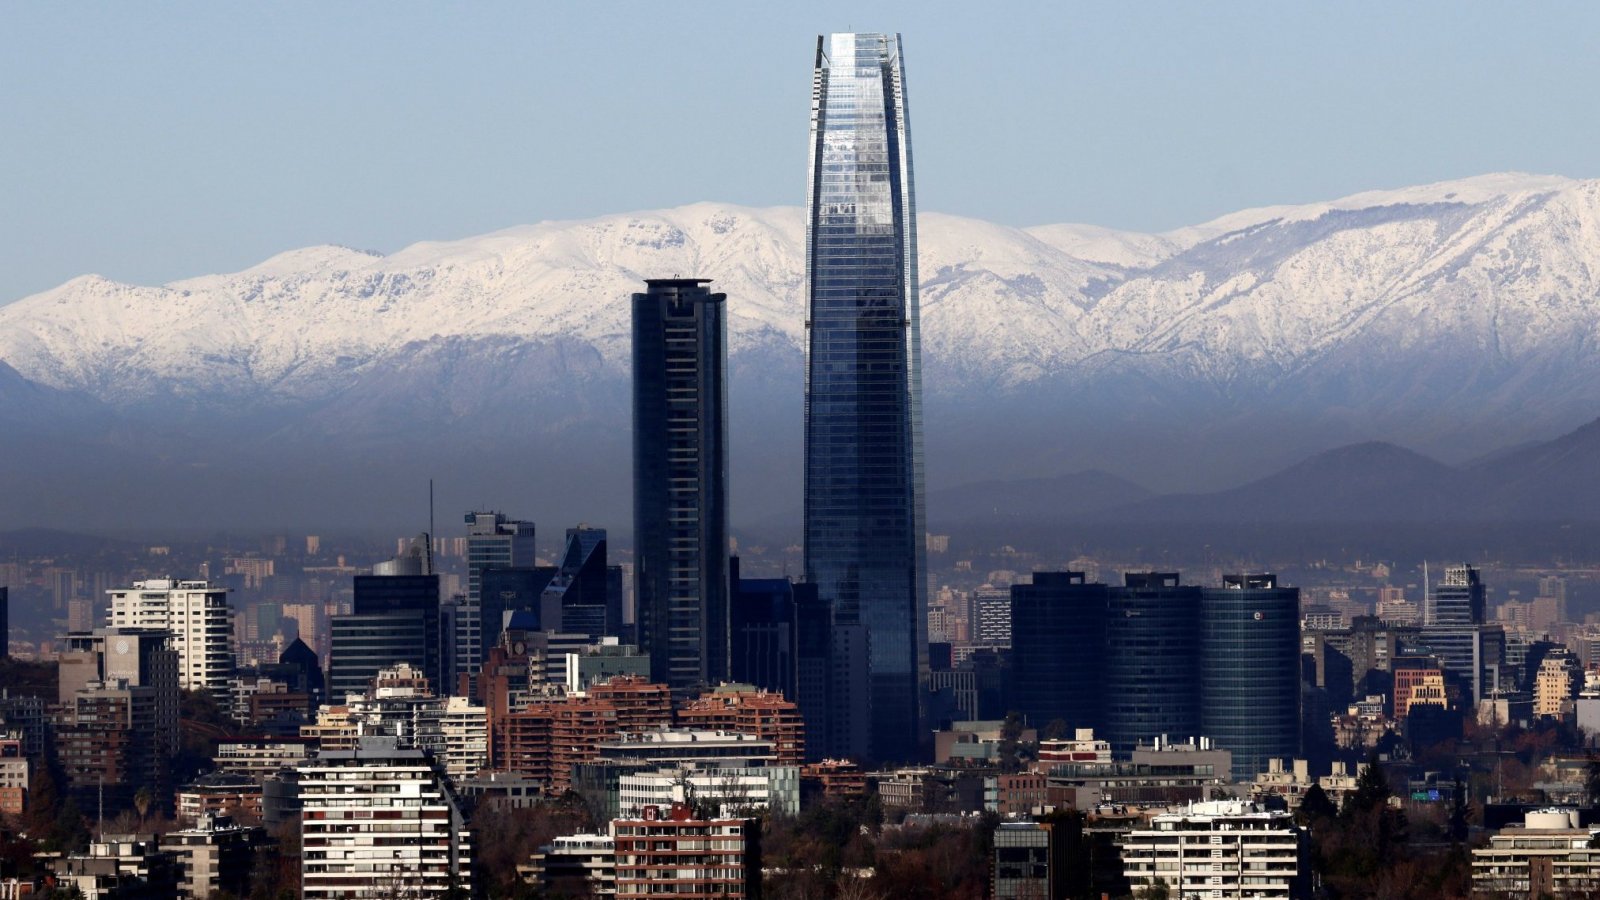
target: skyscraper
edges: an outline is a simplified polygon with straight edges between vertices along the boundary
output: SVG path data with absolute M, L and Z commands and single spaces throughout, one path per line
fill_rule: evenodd
M 924 515 L 916 224 L 909 125 L 899 36 L 852 33 L 818 37 L 813 84 L 807 234 L 807 357 L 805 435 L 805 573 L 841 624 L 862 624 L 869 638 L 871 745 L 851 748 L 854 755 L 886 759 L 915 757 L 926 740 L 924 687 L 927 677 Z
M 179 657 L 179 685 L 185 690 L 207 690 L 221 700 L 228 696 L 228 680 L 234 669 L 232 612 L 227 599 L 228 589 L 207 582 L 166 578 L 134 582 L 132 588 L 111 589 L 110 623 L 113 627 L 166 629 L 172 632 Z
M 727 679 L 730 655 L 727 482 L 727 424 L 725 295 L 710 293 L 706 279 L 647 279 L 647 292 L 633 295 L 634 439 L 634 514 L 639 643 L 650 654 L 653 680 L 669 685 L 677 697 L 694 696 L 698 687 Z
M 535 526 L 533 522 L 510 519 L 500 512 L 475 512 L 465 514 L 467 529 L 467 595 L 457 614 L 454 642 L 454 674 L 474 674 L 481 668 L 484 653 L 497 642 L 501 623 L 499 612 L 491 607 L 486 616 L 481 590 L 482 574 L 488 568 L 533 565 L 535 555 Z
M 1224 575 L 1222 588 L 1202 588 L 1200 608 L 1200 733 L 1232 753 L 1234 778 L 1248 779 L 1267 769 L 1269 759 L 1293 759 L 1300 753 L 1300 670 L 1299 589 L 1279 586 L 1273 574 Z

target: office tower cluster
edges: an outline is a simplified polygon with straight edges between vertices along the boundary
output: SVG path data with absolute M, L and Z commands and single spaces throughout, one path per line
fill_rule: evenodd
M 1300 701 L 1299 590 L 1278 586 L 1273 575 L 1228 575 L 1219 588 L 1182 584 L 1177 573 L 1127 573 L 1121 586 L 1089 581 L 1079 572 L 1035 573 L 1032 583 L 1012 586 L 1012 706 L 1037 728 L 1058 722 L 1068 729 L 1090 728 L 1107 739 L 1118 754 L 1155 739 L 1203 736 L 1233 753 L 1234 773 L 1244 778 L 1266 769 L 1268 759 L 1292 759 L 1300 749 Z

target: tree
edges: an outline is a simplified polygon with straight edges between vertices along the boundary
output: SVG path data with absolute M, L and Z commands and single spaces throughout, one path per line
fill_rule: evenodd
M 1298 818 L 1301 824 L 1309 824 L 1322 820 L 1327 820 L 1335 818 L 1339 811 L 1319 784 L 1313 784 L 1301 799 L 1298 813 Z
M 142 831 L 155 797 L 153 793 L 148 786 L 142 786 L 136 792 L 133 799 L 134 804 L 139 816 L 139 824 Z

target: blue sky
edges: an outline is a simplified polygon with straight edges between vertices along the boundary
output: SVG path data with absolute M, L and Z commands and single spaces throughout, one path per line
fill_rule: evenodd
M 0 12 L 0 304 L 89 272 L 143 284 L 244 267 L 282 250 L 323 242 L 390 251 L 417 240 L 459 237 L 523 223 L 716 200 L 762 206 L 802 203 L 811 55 L 819 31 L 886 30 L 904 33 L 920 207 L 1019 225 L 1072 221 L 1165 231 L 1247 206 L 1302 201 L 1504 170 L 1600 176 L 1600 116 L 1595 115 L 1600 4 L 1386 3 L 905 3 L 219 3 L 59 4 L 9 2 Z

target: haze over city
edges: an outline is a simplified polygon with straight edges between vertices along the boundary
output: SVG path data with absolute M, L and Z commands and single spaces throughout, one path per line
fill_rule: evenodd
M 1600 166 L 1592 9 L 1410 6 L 817 4 L 793 10 L 734 5 L 210 6 L 12 8 L 0 37 L 1 141 L 0 296 L 0 897 L 720 897 L 783 900 L 1592 896 L 1600 858 Z

